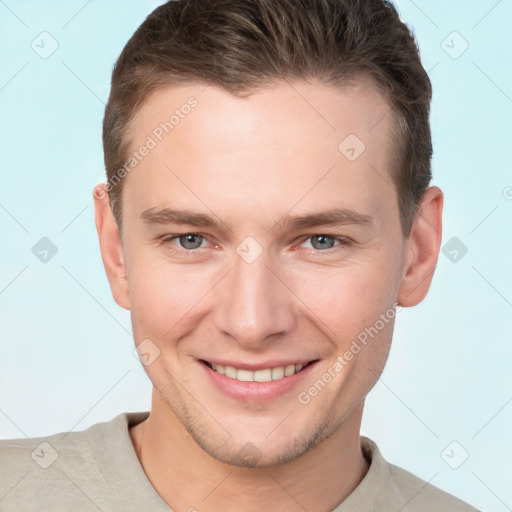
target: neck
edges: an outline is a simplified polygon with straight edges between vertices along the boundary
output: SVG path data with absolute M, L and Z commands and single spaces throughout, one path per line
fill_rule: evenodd
M 252 512 L 263 510 L 326 512 L 333 510 L 354 490 L 364 477 L 369 467 L 361 452 L 359 434 L 364 401 L 358 405 L 334 434 L 295 460 L 283 465 L 265 468 L 242 468 L 226 464 L 215 459 L 202 450 L 183 427 L 157 392 L 153 391 L 153 399 L 151 413 L 147 420 L 130 429 L 130 435 L 139 459 L 149 480 L 162 499 L 175 511 L 225 512 L 242 510 Z

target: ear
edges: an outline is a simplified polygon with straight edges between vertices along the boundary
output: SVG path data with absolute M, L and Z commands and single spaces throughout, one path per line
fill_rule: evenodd
M 106 184 L 99 184 L 94 189 L 93 193 L 95 208 L 95 222 L 98 235 L 102 258 L 113 297 L 117 304 L 125 309 L 130 309 L 125 263 L 121 236 L 109 203 L 108 189 Z
M 437 187 L 429 187 L 425 192 L 414 220 L 406 245 L 405 262 L 398 297 L 398 303 L 405 307 L 415 306 L 423 300 L 428 292 L 437 262 L 442 236 L 442 224 L 443 192 Z

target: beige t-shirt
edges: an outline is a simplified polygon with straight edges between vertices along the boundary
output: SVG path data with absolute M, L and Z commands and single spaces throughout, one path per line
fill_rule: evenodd
M 122 413 L 108 422 L 99 423 L 82 432 L 62 433 L 40 438 L 5 440 L 0 441 L 0 511 L 5 512 L 29 512 L 33 511 L 70 512 L 144 512 L 172 512 L 150 483 L 138 459 L 130 438 L 128 428 L 148 418 L 149 412 Z M 366 437 L 361 437 L 361 446 L 370 464 L 369 471 L 359 485 L 334 512 L 471 512 L 477 509 L 432 486 L 410 473 L 385 461 L 375 443 Z M 201 508 L 198 503 L 195 508 L 200 512 Z

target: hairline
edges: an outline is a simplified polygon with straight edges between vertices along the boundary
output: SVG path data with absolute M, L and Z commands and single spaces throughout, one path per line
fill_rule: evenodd
M 405 212 L 399 196 L 400 191 L 398 185 L 404 163 L 402 161 L 405 139 L 406 124 L 402 114 L 392 102 L 388 89 L 382 85 L 369 69 L 351 70 L 343 79 L 337 81 L 322 79 L 318 77 L 307 77 L 293 76 L 294 80 L 309 83 L 315 83 L 343 91 L 355 84 L 363 83 L 365 79 L 369 79 L 369 83 L 381 97 L 389 109 L 384 117 L 391 114 L 392 120 L 388 137 L 390 146 L 387 162 L 389 168 L 385 170 L 392 183 L 396 196 L 399 219 L 404 237 L 408 236 L 416 209 L 413 213 Z M 186 78 L 182 76 L 159 72 L 152 76 L 157 79 L 147 86 L 143 96 L 132 108 L 129 119 L 120 136 L 121 140 L 119 150 L 122 161 L 126 163 L 135 145 L 133 129 L 138 116 L 143 108 L 153 96 L 164 90 L 201 85 L 207 86 L 212 85 L 238 98 L 247 98 L 261 91 L 287 81 L 287 79 L 276 77 L 272 79 L 264 80 L 255 85 L 242 86 L 238 89 L 233 91 L 228 89 L 218 82 L 206 82 L 200 79 Z M 122 235 L 123 225 L 122 219 L 124 187 L 127 175 L 119 180 L 117 187 L 115 204 L 110 203 L 119 231 Z M 167 78 L 167 82 L 157 83 L 159 78 Z

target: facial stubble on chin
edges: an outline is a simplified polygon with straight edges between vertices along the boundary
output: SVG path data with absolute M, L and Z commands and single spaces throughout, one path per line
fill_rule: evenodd
M 162 390 L 157 390 L 172 413 L 190 435 L 194 441 L 203 451 L 216 460 L 231 465 L 243 468 L 269 468 L 285 464 L 293 461 L 315 447 L 335 433 L 358 404 L 355 404 L 351 410 L 337 417 L 335 408 L 327 408 L 326 415 L 309 428 L 300 438 L 285 439 L 273 453 L 267 453 L 265 445 L 260 447 L 249 441 L 238 440 L 216 419 L 203 410 L 204 414 L 210 417 L 218 433 L 212 434 L 212 429 L 201 418 L 199 414 L 193 414 L 184 402 L 177 403 L 172 389 L 167 388 L 167 393 Z M 294 411 L 284 421 L 293 421 Z M 271 436 L 280 435 L 272 432 Z M 198 403 L 198 407 L 202 410 L 202 406 Z

